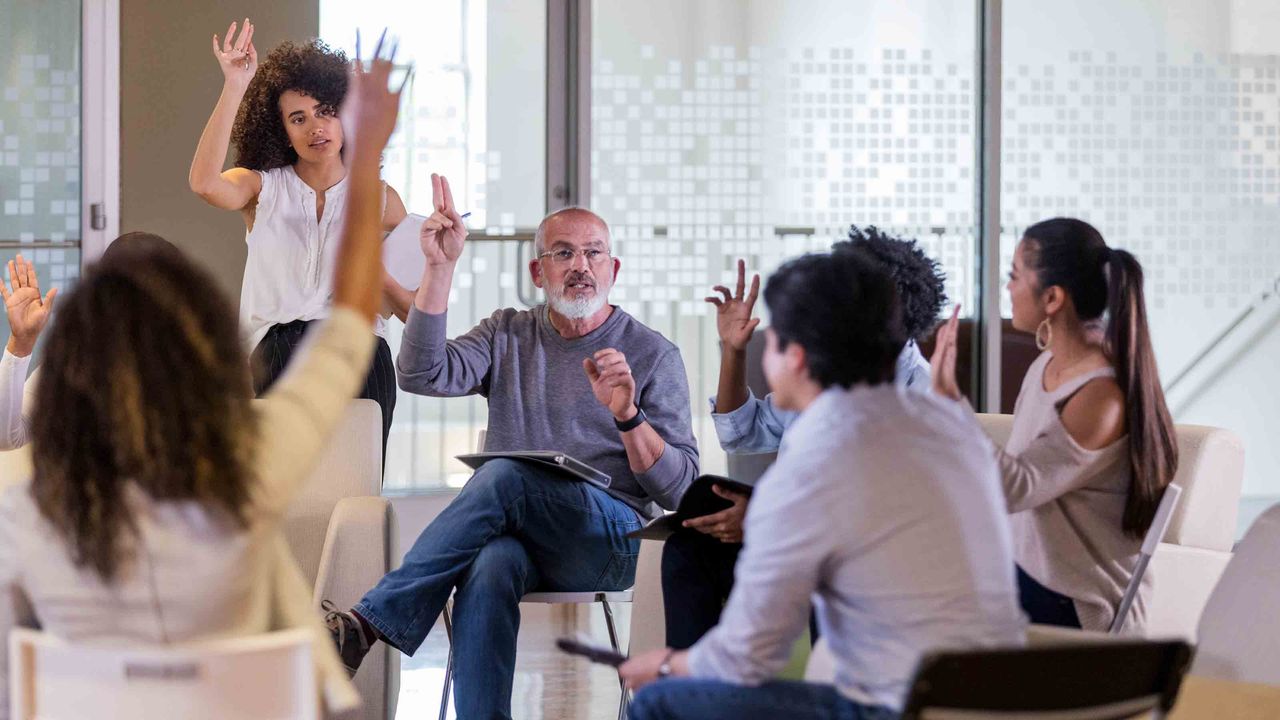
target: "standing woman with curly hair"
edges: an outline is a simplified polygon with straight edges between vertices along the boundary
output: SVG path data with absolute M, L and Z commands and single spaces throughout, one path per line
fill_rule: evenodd
M 310 324 L 329 315 L 338 234 L 348 201 L 347 169 L 343 160 L 344 132 L 337 113 L 347 87 L 350 68 L 346 55 L 316 39 L 300 44 L 281 42 L 260 66 L 253 42 L 254 26 L 246 18 L 237 38 L 233 21 L 221 43 L 213 35 L 213 52 L 225 77 L 222 92 L 197 147 L 189 175 L 190 188 L 214 207 L 241 212 L 245 222 L 248 251 L 240 302 L 240 326 L 250 349 L 255 394 L 262 395 L 279 377 Z M 375 358 L 359 397 L 377 400 L 382 410 L 384 455 L 396 398 L 395 372 L 382 317 L 376 319 L 374 331 L 379 337 Z M 384 185 L 381 225 L 384 232 L 394 228 L 407 214 L 396 190 Z M 384 273 L 384 307 L 404 319 L 412 296 Z M 238 151 L 235 168 L 221 171 L 232 140 Z

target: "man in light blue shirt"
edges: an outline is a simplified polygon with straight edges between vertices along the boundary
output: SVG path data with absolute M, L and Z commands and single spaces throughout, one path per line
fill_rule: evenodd
M 693 520 L 669 538 L 664 548 L 662 569 L 667 641 L 674 648 L 688 648 L 716 623 L 733 584 L 733 568 L 741 548 L 742 522 L 748 498 L 717 488 L 718 493 L 735 504 L 725 511 Z M 745 264 L 740 259 L 735 293 L 720 285 L 715 288 L 723 297 L 707 298 L 717 306 L 717 326 L 722 345 L 722 358 L 717 396 L 711 399 L 712 416 L 721 446 L 731 454 L 777 452 L 786 428 L 794 422 L 799 413 L 778 408 L 771 393 L 761 400 L 752 394 L 746 382 L 746 347 L 760 319 L 751 317 L 759 288 L 759 275 L 753 277 L 749 293 L 745 287 Z M 890 236 L 871 226 L 864 229 L 852 226 L 848 240 L 834 244 L 833 253 L 860 251 L 882 266 L 894 282 L 902 307 L 903 324 L 907 339 L 896 356 L 893 380 L 900 386 L 928 394 L 930 388 L 929 365 L 916 344 L 929 336 L 946 301 L 943 276 L 936 262 L 923 253 L 915 241 Z
M 783 266 L 770 280 L 764 295 L 772 316 L 762 365 L 779 409 L 800 413 L 782 440 L 777 460 L 758 485 L 746 516 L 746 543 L 722 621 L 687 651 L 665 648 L 635 656 L 618 670 L 628 686 L 639 690 L 629 712 L 632 720 L 887 720 L 900 714 L 914 668 L 924 654 L 934 650 L 1022 645 L 1025 629 L 1012 568 L 1012 544 L 998 468 L 981 431 L 967 411 L 927 393 L 911 392 L 893 383 L 897 356 L 905 340 L 892 281 L 865 252 L 805 256 Z M 833 684 L 773 680 L 809 616 L 811 599 L 835 661 Z

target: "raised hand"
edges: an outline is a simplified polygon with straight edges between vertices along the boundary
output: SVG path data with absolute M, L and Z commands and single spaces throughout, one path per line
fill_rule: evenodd
M 3 297 L 10 327 L 11 335 L 7 348 L 14 356 L 23 357 L 31 354 L 40 333 L 47 324 L 57 292 L 56 288 L 50 290 L 46 296 L 41 296 L 35 267 L 20 255 L 8 262 L 8 285 L 0 281 L 0 293 Z
M 246 88 L 258 69 L 258 60 L 256 50 L 252 43 L 254 27 L 247 17 L 240 31 L 239 37 L 234 37 L 238 23 L 232 21 L 221 43 L 216 33 L 212 39 L 213 53 L 219 64 L 224 76 L 224 83 L 240 89 Z
M 456 263 L 462 252 L 468 232 L 462 217 L 458 214 L 447 178 L 433 173 L 431 177 L 433 194 L 434 212 L 425 220 L 420 233 L 420 242 L 429 267 L 451 266 Z
M 930 362 L 931 368 L 932 386 L 935 393 L 953 400 L 961 400 L 961 395 L 956 378 L 957 339 L 960 305 L 956 304 L 950 319 L 937 329 L 935 337 L 935 347 Z
M 753 276 L 749 294 L 744 298 L 745 278 L 745 262 L 740 258 L 737 262 L 737 277 L 736 290 L 733 294 L 725 287 L 720 285 L 714 286 L 713 291 L 722 293 L 723 298 L 712 296 L 706 298 L 706 302 L 713 304 L 717 307 L 717 329 L 720 338 L 725 347 L 743 352 L 761 319 L 751 317 L 753 308 L 758 296 L 760 279 L 758 273 Z
M 595 353 L 593 357 L 584 359 L 583 366 L 592 387 L 593 393 L 597 401 L 611 412 L 618 421 L 625 421 L 634 416 L 635 382 L 624 354 L 616 349 L 608 348 Z
M 359 34 L 357 30 L 356 55 L 353 61 L 346 94 L 339 113 L 345 136 L 354 148 L 367 154 L 381 155 L 396 125 L 400 104 L 401 93 L 409 77 L 408 73 L 398 89 L 392 92 L 388 83 L 392 71 L 398 43 L 387 44 L 384 30 L 370 60 L 364 61 L 361 56 Z

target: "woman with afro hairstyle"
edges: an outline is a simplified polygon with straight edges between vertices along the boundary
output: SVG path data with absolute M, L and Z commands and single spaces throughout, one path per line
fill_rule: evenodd
M 281 42 L 260 65 L 253 41 L 254 25 L 246 18 L 237 38 L 233 21 L 221 43 L 215 34 L 212 49 L 224 76 L 222 92 L 199 141 L 188 178 L 191 189 L 216 208 L 239 211 L 245 220 L 248 251 L 240 301 L 240 325 L 250 350 L 255 394 L 264 394 L 283 371 L 309 325 L 328 316 L 338 236 L 348 202 L 348 176 L 343 160 L 344 130 L 337 112 L 347 90 L 350 67 L 346 55 L 316 39 L 303 43 Z M 374 331 L 379 337 L 375 358 L 359 397 L 377 400 L 382 410 L 384 456 L 396 398 L 396 376 L 382 317 L 376 319 Z M 384 184 L 381 225 L 385 233 L 406 218 L 404 203 L 394 189 Z M 389 311 L 404 319 L 412 296 L 384 274 L 384 316 Z M 238 150 L 235 167 L 221 171 L 231 142 Z
M 662 573 L 668 646 L 679 649 L 690 647 L 717 622 L 733 584 L 734 567 L 742 544 L 742 532 L 748 496 L 713 486 L 714 492 L 735 503 L 725 511 L 690 520 L 664 543 Z M 745 282 L 745 263 L 739 259 L 735 293 L 720 285 L 713 289 L 723 296 L 706 298 L 717 307 L 717 327 L 722 346 L 718 395 L 711 399 L 713 421 L 721 447 L 730 453 L 758 453 L 778 451 L 785 430 L 799 415 L 776 407 L 771 394 L 760 400 L 749 391 L 746 378 L 746 346 L 760 320 L 751 316 L 759 290 L 759 275 L 753 277 L 749 291 Z M 916 392 L 930 391 L 930 366 L 916 344 L 930 333 L 945 302 L 944 279 L 936 263 L 921 250 L 915 241 L 891 236 L 872 226 L 863 229 L 852 225 L 847 240 L 833 244 L 832 253 L 858 253 L 885 270 L 893 280 L 902 310 L 903 326 L 907 340 L 896 358 L 895 383 Z

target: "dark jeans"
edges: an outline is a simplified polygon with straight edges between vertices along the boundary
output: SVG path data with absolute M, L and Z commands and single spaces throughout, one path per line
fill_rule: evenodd
M 804 720 L 896 720 L 900 714 L 883 707 L 862 705 L 840 695 L 832 685 L 789 681 L 771 681 L 756 687 L 746 687 L 720 681 L 692 678 L 671 678 L 652 683 L 638 692 L 629 710 L 631 720 Z
M 1021 567 L 1017 567 L 1016 572 L 1021 606 L 1033 623 L 1074 628 L 1080 628 L 1081 624 L 1071 598 L 1045 587 L 1023 571 Z
M 733 587 L 735 563 L 742 547 L 740 543 L 724 543 L 710 536 L 692 529 L 681 529 L 669 537 L 664 544 L 662 559 L 662 582 L 667 646 L 676 649 L 688 649 L 719 622 L 723 607 Z
M 679 529 L 665 541 L 662 559 L 662 583 L 667 646 L 676 649 L 688 649 L 719 622 L 723 608 L 733 587 L 736 561 L 743 546 L 739 543 L 724 543 L 708 535 L 692 529 Z M 810 640 L 815 643 L 819 635 L 815 617 L 810 613 Z
M 283 373 L 296 347 L 301 343 L 307 329 L 314 321 L 298 321 L 271 326 L 252 354 L 251 365 L 255 395 L 261 397 Z M 396 375 L 389 347 L 385 339 L 378 338 L 378 343 L 370 369 L 358 398 L 374 400 L 379 404 L 382 416 L 383 464 L 385 470 L 387 441 L 397 397 Z
M 643 525 L 634 510 L 605 491 L 583 482 L 575 482 L 530 463 L 501 459 L 483 464 L 449 505 L 422 532 L 400 566 L 370 590 L 355 608 L 389 643 L 406 654 L 413 654 L 433 627 L 451 593 L 454 597 L 452 647 L 456 682 L 455 706 L 458 718 L 491 720 L 509 718 L 520 618 L 519 599 L 530 591 L 618 591 L 633 585 L 639 542 L 625 536 Z

